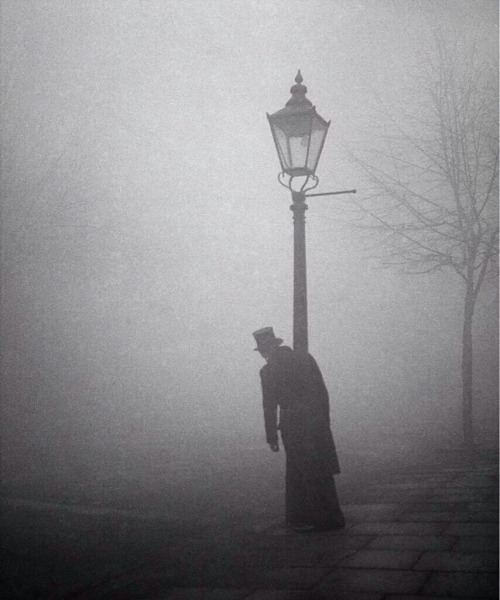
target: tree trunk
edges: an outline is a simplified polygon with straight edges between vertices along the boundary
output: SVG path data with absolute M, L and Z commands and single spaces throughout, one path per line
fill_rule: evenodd
M 466 446 L 470 447 L 474 444 L 473 431 L 473 350 L 472 325 L 475 301 L 472 284 L 472 282 L 467 281 L 464 310 L 464 316 L 462 346 L 462 373 L 463 395 L 463 428 L 464 442 Z

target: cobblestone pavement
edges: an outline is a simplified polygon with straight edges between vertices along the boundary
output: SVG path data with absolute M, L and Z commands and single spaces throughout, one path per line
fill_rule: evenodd
M 412 472 L 393 481 L 372 485 L 362 495 L 362 502 L 343 506 L 348 525 L 340 532 L 301 534 L 289 534 L 281 525 L 271 525 L 249 535 L 239 548 L 221 543 L 216 552 L 207 552 L 205 563 L 184 573 L 182 586 L 173 587 L 168 592 L 151 595 L 150 599 L 187 600 L 399 600 L 450 598 L 475 599 L 498 598 L 498 473 L 496 461 L 483 456 L 452 466 L 441 465 Z
M 18 598 L 129 600 L 399 600 L 451 598 L 476 599 L 498 598 L 498 455 L 493 452 L 477 452 L 473 455 L 449 455 L 361 489 L 343 508 L 348 523 L 342 531 L 301 534 L 288 532 L 278 521 L 256 523 L 247 531 L 221 529 L 177 535 L 152 519 L 136 523 L 134 527 L 146 542 L 131 548 L 130 556 L 107 557 L 107 563 L 97 560 L 62 584 L 43 595 L 18 594 Z M 100 526 L 92 530 L 107 538 L 108 547 L 114 546 L 109 536 L 122 534 L 108 523 L 108 533 Z M 74 560 L 68 549 L 68 562 Z

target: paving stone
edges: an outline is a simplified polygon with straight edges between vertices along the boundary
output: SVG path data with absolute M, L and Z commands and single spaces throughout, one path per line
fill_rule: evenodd
M 170 600 L 240 600 L 248 597 L 250 590 L 237 589 L 197 588 L 173 588 L 160 597 L 161 599 Z
M 342 591 L 400 593 L 416 593 L 423 585 L 428 576 L 428 573 L 405 570 L 352 569 L 348 568 L 339 568 L 325 578 L 315 589 L 331 594 L 331 598 L 337 598 L 337 592 Z
M 438 495 L 434 494 L 426 497 L 425 500 L 431 503 L 443 503 L 447 505 L 450 503 L 454 503 L 463 502 L 468 503 L 485 500 L 474 497 L 465 496 L 461 493 L 457 493 L 455 494 L 442 494 Z
M 465 480 L 458 479 L 452 484 L 450 484 L 450 488 L 455 488 L 458 490 L 466 491 L 470 493 L 477 494 L 490 494 L 495 492 L 498 484 L 491 478 L 488 484 L 482 483 L 472 480 L 469 483 Z M 445 486 L 441 486 L 440 490 L 445 489 Z
M 484 474 L 488 474 L 494 477 L 498 477 L 498 469 L 494 467 L 490 464 L 477 464 L 475 468 L 476 473 L 477 472 L 483 472 Z
M 437 491 L 428 497 L 429 502 L 436 502 L 442 500 L 449 502 L 461 501 L 478 502 L 487 502 L 493 500 L 492 494 L 471 490 L 466 488 L 464 489 L 457 488 L 456 491 L 450 490 Z
M 415 490 L 426 490 L 430 488 L 434 488 L 436 484 L 425 481 L 410 481 L 412 482 L 391 483 L 376 485 L 373 486 L 374 489 L 379 490 Z
M 466 487 L 479 488 L 491 488 L 496 486 L 495 478 L 487 475 L 477 474 L 473 475 L 470 475 L 459 477 L 454 481 L 458 485 L 462 485 Z
M 455 522 L 466 521 L 470 518 L 468 513 L 449 512 L 441 512 L 433 511 L 431 512 L 410 512 L 400 515 L 397 520 L 401 522 Z
M 479 500 L 479 502 L 492 503 L 497 502 L 498 504 L 499 496 L 499 489 L 498 489 L 493 493 L 487 494 L 484 499 Z
M 493 599 L 498 599 L 498 579 L 497 575 L 488 573 L 458 573 L 432 573 L 420 592 L 424 596 L 443 596 L 456 598 Z
M 379 569 L 411 569 L 417 562 L 421 555 L 421 551 L 409 550 L 360 550 L 350 557 L 343 560 L 340 565 L 341 567 Z
M 450 550 L 456 543 L 458 538 L 451 536 L 419 535 L 419 536 L 396 535 L 391 535 L 387 536 L 378 536 L 367 545 L 366 549 L 408 550 Z
M 194 588 L 211 588 L 272 589 L 298 589 L 311 588 L 330 572 L 332 568 L 306 567 L 286 567 L 267 568 L 260 566 L 252 568 L 232 567 L 226 565 L 225 567 L 215 566 L 211 571 L 186 571 L 178 581 L 183 586 Z
M 467 520 L 473 522 L 483 522 L 498 523 L 499 515 L 497 510 L 487 510 L 479 511 L 471 511 L 466 513 Z
M 487 493 L 481 491 L 477 491 L 469 488 L 446 488 L 448 489 L 440 488 L 433 490 L 432 494 L 429 494 L 429 502 L 438 501 L 457 502 L 460 497 L 463 502 L 485 502 Z
M 355 553 L 355 551 L 366 546 L 368 542 L 372 539 L 372 536 L 351 535 L 318 539 L 312 536 L 303 536 L 308 540 L 301 547 L 287 550 L 285 556 L 285 562 L 286 566 L 314 566 L 318 567 L 335 566 L 343 559 Z
M 489 552 L 498 552 L 499 548 L 499 543 L 498 536 L 493 535 L 491 536 L 466 536 L 458 538 L 456 543 L 453 547 L 453 551 L 476 552 L 480 551 Z
M 468 472 L 473 473 L 476 471 L 477 467 L 471 467 L 469 468 L 461 466 L 457 466 L 455 467 L 444 467 L 440 469 L 440 471 L 445 473 L 449 472 L 458 473 L 466 473 Z
M 437 535 L 443 532 L 446 527 L 446 523 L 416 523 L 384 522 L 377 522 L 373 523 L 362 523 L 354 525 L 350 530 L 351 533 L 382 535 Z
M 468 502 L 465 510 L 468 512 L 481 512 L 485 511 L 490 512 L 496 512 L 498 517 L 499 506 L 498 502 Z
M 492 523 L 483 523 L 464 522 L 460 523 L 450 523 L 443 532 L 444 535 L 453 535 L 464 536 L 469 535 L 474 536 L 491 535 L 499 530 Z
M 428 498 L 428 494 L 422 493 L 418 495 L 403 494 L 388 494 L 388 493 L 377 495 L 367 491 L 362 498 L 367 502 L 379 503 L 382 499 L 388 503 L 398 503 L 403 511 L 406 504 L 412 504 L 422 502 Z M 469 499 L 470 502 L 475 499 Z
M 413 473 L 412 478 L 416 480 L 424 480 L 430 482 L 440 483 L 444 481 L 452 481 L 458 476 L 454 473 L 447 474 L 443 473 L 436 474 L 434 473 Z
M 347 521 L 385 521 L 390 520 L 396 516 L 401 510 L 398 504 L 393 503 L 391 504 L 370 504 L 348 505 L 343 508 L 344 515 Z
M 331 537 L 325 536 L 318 536 L 314 534 L 312 535 L 306 535 L 302 536 L 302 543 L 300 548 L 310 547 L 322 551 L 341 549 L 346 549 L 351 551 L 360 549 L 368 544 L 374 537 L 370 535 L 355 535 L 347 534 L 340 536 Z
M 471 476 L 467 475 L 468 476 L 460 476 L 454 479 L 454 481 L 448 484 L 443 484 L 442 483 L 443 487 L 449 486 L 452 487 L 475 488 L 485 488 L 489 489 L 495 487 L 495 482 L 492 477 L 480 475 L 475 475 Z
M 418 501 L 420 497 L 424 497 L 429 494 L 428 489 L 418 488 L 415 489 L 399 490 L 395 488 L 387 488 L 380 486 L 379 488 L 373 487 L 364 490 L 363 498 L 370 497 L 370 500 L 366 500 L 362 503 L 379 504 L 388 504 L 399 503 L 406 499 L 414 501 Z
M 334 599 L 332 597 L 329 593 L 322 597 L 329 599 L 327 600 L 381 600 L 385 598 L 385 594 L 382 592 L 361 592 L 347 591 L 337 590 Z
M 323 568 L 295 567 L 287 567 L 285 568 L 265 570 L 259 573 L 255 579 L 256 587 L 263 588 L 269 588 L 300 589 L 313 587 L 317 583 L 331 570 Z
M 324 547 L 325 548 L 317 547 L 313 544 L 312 545 L 287 551 L 283 558 L 287 567 L 307 567 L 334 566 L 347 557 L 351 556 L 356 550 L 341 546 L 332 548 Z
M 471 505 L 475 503 L 465 502 L 450 502 L 443 501 L 439 502 L 423 502 L 408 504 L 404 506 L 404 512 L 456 512 L 460 511 L 465 512 L 469 512 L 472 510 Z M 489 507 L 490 505 L 481 504 L 481 508 Z
M 300 540 L 308 536 L 314 536 L 315 539 L 319 539 L 326 536 L 330 539 L 334 536 L 343 536 L 351 529 L 348 522 L 345 528 L 330 530 L 322 532 L 299 533 L 283 525 L 275 525 L 261 532 L 258 532 L 260 536 L 264 537 L 265 536 L 269 538 L 287 538 L 287 540 L 299 539 Z
M 496 572 L 498 565 L 498 556 L 494 553 L 485 553 L 483 552 L 471 553 L 444 551 L 429 551 L 424 553 L 413 568 L 416 570 L 433 571 L 448 571 L 471 572 Z
M 389 594 L 384 596 L 384 600 L 443 600 L 443 596 L 435 596 L 407 595 L 393 594 Z M 485 600 L 480 598 L 474 597 L 463 597 L 462 600 Z
M 297 590 L 258 590 L 248 596 L 245 600 L 326 600 L 325 596 L 316 592 Z
M 325 545 L 330 546 L 330 545 L 338 542 L 339 544 L 348 537 L 352 535 L 351 530 L 353 526 L 347 526 L 342 529 L 328 531 L 297 534 L 304 546 L 313 543 L 319 546 Z
M 274 524 L 256 532 L 262 535 L 283 537 L 286 536 L 296 536 L 297 534 L 289 529 L 285 525 L 281 524 Z
M 258 590 L 244 599 L 246 600 L 331 600 L 331 596 L 319 591 L 313 590 Z M 381 600 L 385 597 L 383 593 L 345 592 L 340 592 L 335 596 L 335 600 Z

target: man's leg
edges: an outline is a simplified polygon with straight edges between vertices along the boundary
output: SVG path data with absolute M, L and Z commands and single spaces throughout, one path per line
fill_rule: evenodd
M 313 517 L 313 523 L 316 529 L 326 530 L 330 529 L 341 528 L 345 526 L 345 520 L 339 503 L 333 475 L 325 478 L 311 478 L 308 482 L 307 492 L 308 501 Z
M 309 506 L 307 485 L 296 464 L 287 457 L 286 464 L 286 519 L 287 525 L 292 527 L 302 525 L 310 525 L 313 523 L 312 516 Z

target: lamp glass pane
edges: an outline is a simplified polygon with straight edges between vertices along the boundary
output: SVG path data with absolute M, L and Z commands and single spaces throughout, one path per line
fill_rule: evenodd
M 275 122 L 272 125 L 275 137 L 277 147 L 281 164 L 283 169 L 287 169 L 290 168 L 291 160 L 289 149 L 288 140 L 286 135 L 282 128 L 280 128 Z
M 296 113 L 278 117 L 276 120 L 277 125 L 281 128 L 288 137 L 299 137 L 310 133 L 311 125 L 311 115 L 308 111 L 301 113 Z
M 270 120 L 275 135 L 275 139 L 282 167 L 286 171 L 306 168 L 311 127 L 311 120 L 312 114 L 309 112 L 300 114 L 274 116 Z
M 302 168 L 306 167 L 306 164 L 310 137 L 309 134 L 307 134 L 300 136 L 293 136 L 289 138 L 291 161 L 291 168 L 295 169 L 298 168 Z
M 308 158 L 306 167 L 314 173 L 318 163 L 324 140 L 329 126 L 315 116 L 313 115 Z

